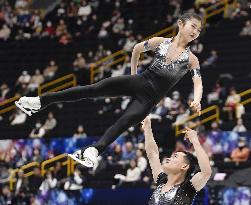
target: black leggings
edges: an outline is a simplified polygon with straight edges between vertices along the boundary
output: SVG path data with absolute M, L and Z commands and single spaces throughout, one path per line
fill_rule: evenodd
M 91 85 L 73 87 L 59 92 L 45 94 L 40 98 L 42 107 L 43 108 L 53 103 L 62 102 L 68 102 L 80 100 L 86 98 L 104 97 L 125 96 L 132 96 L 133 99 L 129 106 L 123 115 L 110 127 L 106 131 L 99 141 L 94 145 L 98 150 L 100 154 L 104 151 L 106 147 L 114 141 L 121 133 L 125 131 L 130 127 L 139 123 L 148 115 L 157 102 L 156 96 L 151 86 L 147 80 L 143 76 L 139 75 L 129 76 L 123 76 L 107 78 L 96 83 Z

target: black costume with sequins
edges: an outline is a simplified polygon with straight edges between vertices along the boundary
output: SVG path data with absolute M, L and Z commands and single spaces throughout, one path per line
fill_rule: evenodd
M 165 41 L 158 46 L 155 51 L 155 55 L 150 66 L 142 73 L 138 75 L 129 75 L 107 78 L 91 85 L 74 87 L 59 92 L 51 93 L 47 93 L 40 97 L 42 108 L 43 108 L 52 103 L 75 101 L 87 98 L 105 97 L 126 96 L 131 96 L 132 100 L 128 108 L 118 120 L 109 128 L 107 130 L 98 142 L 94 145 L 98 150 L 100 154 L 104 151 L 106 147 L 110 144 L 122 133 L 130 127 L 139 123 L 150 113 L 153 108 L 176 83 L 188 72 L 189 48 L 188 48 L 174 61 L 170 63 L 166 64 L 166 58 L 171 41 L 171 39 L 165 39 Z M 199 71 L 193 74 L 197 76 Z M 146 46 L 149 46 L 146 41 Z
M 169 47 L 171 43 L 171 39 L 167 39 L 157 47 L 155 51 L 155 55 L 153 60 L 151 64 L 147 70 L 141 74 L 151 83 L 152 86 L 159 98 L 163 97 L 180 79 L 188 72 L 189 68 L 188 69 L 189 53 L 190 49 L 187 47 L 183 53 L 175 60 L 170 62 L 171 63 L 166 63 L 167 56 Z
M 168 191 L 164 193 L 161 193 L 161 190 L 167 181 L 167 176 L 164 172 L 160 173 L 157 179 L 157 187 L 153 193 L 148 203 L 148 205 L 191 205 L 193 202 L 193 200 L 197 193 L 191 182 L 188 180 L 184 181 L 184 182 L 177 186 L 175 186 Z

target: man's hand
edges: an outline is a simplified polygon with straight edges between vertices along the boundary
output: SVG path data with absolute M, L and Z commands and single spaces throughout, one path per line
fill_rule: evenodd
M 184 131 L 182 133 L 186 134 L 185 135 L 185 138 L 188 139 L 189 139 L 189 140 L 192 144 L 196 142 L 198 142 L 198 135 L 196 131 L 191 129 L 191 128 L 186 127 Z
M 190 105 L 190 108 L 195 112 L 199 112 L 199 116 L 201 113 L 201 106 L 200 102 L 196 101 L 192 101 Z
M 142 129 L 145 131 L 151 129 L 151 120 L 149 116 L 148 116 L 141 122 L 142 124 Z

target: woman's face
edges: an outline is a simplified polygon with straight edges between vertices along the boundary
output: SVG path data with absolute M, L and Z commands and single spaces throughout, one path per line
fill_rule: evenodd
M 192 18 L 183 23 L 182 21 L 178 21 L 179 31 L 184 38 L 189 42 L 193 41 L 193 40 L 197 39 L 201 32 L 202 26 L 202 22 L 194 18 Z
M 135 168 L 136 166 L 136 161 L 135 160 L 131 160 L 130 163 L 131 168 Z
M 176 152 L 172 154 L 170 158 L 164 158 L 162 162 L 162 167 L 164 172 L 168 174 L 169 173 L 177 173 L 181 171 L 186 171 L 189 167 L 188 163 L 185 161 L 184 156 L 185 158 L 185 153 L 181 152 Z

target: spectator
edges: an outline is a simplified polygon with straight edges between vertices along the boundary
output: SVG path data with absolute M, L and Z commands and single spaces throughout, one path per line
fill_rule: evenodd
M 73 176 L 65 183 L 64 188 L 66 190 L 79 190 L 83 188 L 83 176 L 82 178 L 81 173 L 79 169 L 77 167 L 74 171 Z
M 116 68 L 111 70 L 113 71 L 112 72 L 111 77 L 114 77 L 124 75 L 125 67 L 124 67 L 121 65 L 116 65 Z
M 219 93 L 218 93 L 216 88 L 212 88 L 214 89 L 209 93 L 208 93 L 207 97 L 207 101 L 208 105 L 210 105 L 219 104 L 220 102 Z
M 131 100 L 130 101 L 130 97 L 126 96 L 122 97 L 122 99 L 120 109 L 121 111 L 125 111 L 127 108 Z
M 76 7 L 74 0 L 73 2 L 72 0 L 67 8 L 67 17 L 73 17 L 77 16 L 78 10 L 77 9 L 77 5 Z
M 21 29 L 20 28 L 17 32 L 17 34 L 15 36 L 15 40 L 19 41 L 20 40 L 25 40 L 26 39 L 24 35 L 24 31 Z
M 31 78 L 30 84 L 28 85 L 28 89 L 32 92 L 33 92 L 44 82 L 44 78 L 39 69 L 37 69 L 36 68 L 35 73 Z
M 245 23 L 245 26 L 243 27 L 241 33 L 240 31 L 240 36 L 251 36 L 251 21 L 249 20 L 248 19 Z
M 42 158 L 40 149 L 37 147 L 33 150 L 32 162 L 33 161 L 41 163 L 43 160 L 43 158 Z
M 48 21 L 46 24 L 46 26 L 42 34 L 42 37 L 48 37 L 53 38 L 55 36 L 56 32 L 55 28 L 53 27 L 51 21 Z
M 247 147 L 245 139 L 240 138 L 239 142 L 238 143 L 238 147 L 233 150 L 231 154 L 231 158 L 233 162 L 239 163 L 240 162 L 246 162 L 248 160 L 250 152 L 250 149 Z
M 234 3 L 234 9 L 231 14 L 231 17 L 234 18 L 239 17 L 248 16 L 248 12 L 243 9 L 240 2 L 239 3 L 238 1 Z
M 181 96 L 179 91 L 176 90 L 172 92 L 172 98 L 171 96 L 172 102 L 172 107 L 178 107 L 180 106 L 175 106 L 177 102 L 181 101 Z
M 19 197 L 17 198 L 21 197 L 19 198 L 23 197 L 23 195 L 29 191 L 28 180 L 25 176 L 23 171 L 21 168 L 18 172 L 17 182 L 16 182 L 14 190 L 15 190 L 15 196 Z
M 83 53 L 77 53 L 76 59 L 74 60 L 73 65 L 73 70 L 76 71 L 86 68 L 86 61 L 82 54 Z
M 201 52 L 203 51 L 203 44 L 201 43 L 196 39 L 191 46 L 191 51 L 196 54 L 198 55 L 202 53 Z
M 53 177 L 54 175 L 57 180 L 57 187 L 62 188 L 63 188 L 66 180 L 65 179 L 66 174 L 65 170 L 62 166 L 61 162 L 58 161 L 58 163 L 57 161 L 55 167 L 53 171 Z
M 141 170 L 139 171 L 144 172 L 146 170 L 147 166 L 147 161 L 145 157 L 143 156 L 144 154 L 143 155 L 143 150 L 139 149 L 136 151 L 137 167 Z
M 57 37 L 61 37 L 63 34 L 68 33 L 67 29 L 67 25 L 66 25 L 64 20 L 62 18 L 59 22 L 59 23 L 56 29 L 56 35 Z
M 27 116 L 25 113 L 20 110 L 15 110 L 17 111 L 13 113 L 10 117 L 10 121 L 11 121 L 10 123 L 12 126 L 17 125 L 23 124 L 26 120 Z
M 134 151 L 132 142 L 129 141 L 125 143 L 125 146 L 123 150 L 122 148 L 122 160 L 127 161 L 131 160 L 135 158 L 135 151 Z
M 137 42 L 134 36 L 132 35 L 130 35 L 126 40 L 125 44 L 123 48 L 126 52 L 131 52 L 133 48 Z
M 3 83 L 0 87 L 0 102 L 3 101 L 9 97 L 11 96 L 9 96 L 10 92 L 10 89 L 6 83 Z
M 61 2 L 58 9 L 57 10 L 57 16 L 60 17 L 65 17 L 66 11 L 66 6 L 64 2 Z
M 3 28 L 0 30 L 0 40 L 4 40 L 5 41 L 9 39 L 11 32 L 10 28 L 5 24 L 1 27 Z
M 41 38 L 42 36 L 43 29 L 42 22 L 39 22 L 37 26 L 34 28 L 33 37 L 36 37 Z
M 138 167 L 137 166 L 136 162 L 133 158 L 131 161 L 130 159 L 130 167 L 127 171 L 126 176 L 125 176 L 121 174 L 117 174 L 113 177 L 116 179 L 119 179 L 120 180 L 119 185 L 121 185 L 121 183 L 126 182 L 135 182 L 140 180 L 141 172 L 140 168 Z
M 32 36 L 33 31 L 29 22 L 26 22 L 23 28 L 23 37 L 26 39 L 30 39 Z
M 183 106 L 180 106 L 179 110 L 179 114 L 177 115 L 176 120 L 173 124 L 173 126 L 184 124 L 189 116 L 190 113 L 188 109 L 187 112 Z
M 111 152 L 108 156 L 107 159 L 109 164 L 118 164 L 116 163 L 120 164 L 121 162 L 122 153 L 121 146 L 120 144 L 116 144 L 113 148 Z
M 43 128 L 41 123 L 39 122 L 37 122 L 34 129 L 33 128 L 29 136 L 32 138 L 42 138 L 40 137 L 44 136 L 45 132 L 44 128 Z
M 24 0 L 17 0 L 15 4 L 15 8 L 16 8 L 19 9 L 17 8 L 24 9 L 28 7 L 28 1 Z
M 210 157 L 213 154 L 220 154 L 222 153 L 221 136 L 221 130 L 217 122 L 213 122 L 211 125 L 211 130 L 207 137 L 205 143 L 204 141 L 203 147 L 205 147 Z
M 2 187 L 2 190 L 0 196 L 0 205 L 10 205 L 15 204 L 12 202 L 14 202 L 11 191 L 10 190 L 8 185 L 6 185 Z
M 150 114 L 150 118 L 153 119 L 158 119 L 159 121 L 160 122 L 161 122 L 163 118 L 164 118 L 167 113 L 168 109 L 166 108 L 164 104 L 164 100 L 162 99 L 158 104 L 153 112 Z
M 182 152 L 187 150 L 183 142 L 179 140 L 177 140 L 175 146 L 175 151 L 173 152 Z
M 218 122 L 212 122 L 211 125 L 211 133 L 217 133 L 222 131 L 219 127 L 219 126 Z
M 243 121 L 241 118 L 237 120 L 237 124 L 236 125 L 233 129 L 234 132 L 246 132 L 247 130 L 245 126 L 243 125 Z
M 0 182 L 3 183 L 8 182 L 9 180 L 9 169 L 8 171 L 9 167 L 9 163 L 4 159 L 1 159 L 0 162 Z M 2 155 L 1 158 L 3 158 Z
M 42 24 L 40 16 L 40 11 L 38 10 L 34 10 L 32 13 L 32 15 L 30 19 L 30 22 L 34 30 L 41 24 L 42 26 Z
M 57 183 L 57 179 L 55 178 L 54 178 L 53 174 L 49 169 L 46 173 L 43 181 L 39 188 L 40 191 L 44 191 L 45 192 L 56 187 Z
M 38 168 L 34 168 L 33 171 L 34 174 L 33 175 L 29 177 L 29 184 L 30 192 L 35 195 L 36 195 L 43 181 L 43 179 L 40 173 L 40 169 Z
M 68 44 L 72 41 L 72 37 L 70 33 L 68 31 L 64 31 L 66 32 L 62 34 L 59 40 L 59 44 L 60 43 L 64 45 L 67 45 Z
M 107 27 L 103 24 L 100 29 L 97 35 L 98 38 L 100 39 L 104 39 L 109 37 L 109 35 Z
M 83 125 L 79 125 L 77 128 L 77 130 L 74 134 L 73 137 L 77 139 L 80 138 L 87 138 L 87 134 L 85 132 Z
M 50 64 L 44 69 L 43 73 L 45 81 L 48 81 L 54 78 L 54 76 L 55 76 L 58 69 L 58 67 L 55 62 L 56 61 L 52 60 L 48 63 Z
M 57 123 L 57 121 L 54 117 L 53 113 L 51 112 L 49 112 L 48 115 L 48 117 L 45 122 L 43 126 L 41 127 L 44 129 L 45 133 L 46 134 L 51 131 L 56 127 Z
M 31 77 L 27 71 L 23 71 L 21 75 L 18 79 L 16 83 L 16 85 L 18 85 L 22 86 L 24 83 L 24 85 L 28 85 L 30 83 Z
M 78 16 L 81 16 L 86 17 L 88 16 L 92 13 L 92 9 L 89 3 L 88 5 L 87 2 L 84 0 L 83 0 L 80 7 L 78 11 Z
M 225 105 L 223 108 L 223 112 L 224 111 L 228 112 L 228 116 L 229 120 L 233 120 L 233 114 L 237 105 L 239 104 L 240 100 L 240 95 L 236 93 L 236 92 L 235 88 L 231 88 L 230 90 L 230 94 L 228 96 L 226 100 Z
M 205 68 L 214 66 L 218 58 L 218 55 L 216 50 L 212 50 L 209 57 L 202 63 L 202 68 Z
M 119 18 L 114 25 L 113 24 L 112 31 L 116 34 L 123 34 L 124 32 L 125 27 L 125 23 L 123 18 Z
M 235 117 L 236 115 L 236 119 L 240 119 L 242 116 L 243 115 L 245 114 L 245 108 L 243 104 L 239 103 L 236 105 L 235 113 L 236 111 L 235 115 L 236 113 Z

